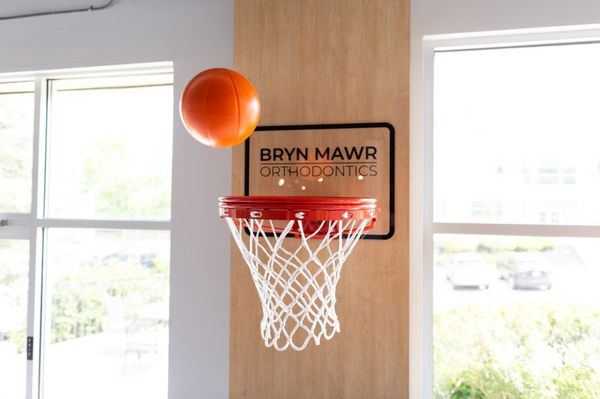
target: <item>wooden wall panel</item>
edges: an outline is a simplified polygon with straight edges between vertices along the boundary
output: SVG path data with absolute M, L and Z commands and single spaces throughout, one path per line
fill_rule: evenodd
M 409 0 L 235 0 L 235 68 L 252 80 L 261 98 L 262 107 L 261 125 L 388 121 L 396 127 L 396 233 L 392 239 L 384 241 L 362 241 L 346 263 L 338 289 L 337 311 L 341 322 L 341 332 L 319 346 L 310 345 L 306 350 L 279 352 L 264 347 L 259 332 L 261 313 L 259 301 L 249 273 L 236 248 L 232 247 L 232 297 L 230 343 L 230 398 L 408 398 L 408 93 L 409 71 Z M 243 147 L 234 148 L 233 173 L 233 194 L 243 194 Z

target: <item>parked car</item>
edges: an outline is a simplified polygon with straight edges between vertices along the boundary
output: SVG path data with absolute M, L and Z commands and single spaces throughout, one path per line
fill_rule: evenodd
M 447 270 L 447 279 L 452 285 L 454 289 L 463 288 L 469 288 L 488 289 L 493 281 L 495 276 L 493 267 L 488 263 L 479 255 L 475 253 L 461 253 L 453 255 L 452 261 Z
M 501 278 L 507 281 L 508 285 L 513 289 L 551 289 L 553 284 L 553 276 L 548 263 L 539 253 L 516 253 L 504 257 L 497 267 L 502 270 L 501 274 Z
M 159 254 L 151 252 L 153 253 L 144 253 L 140 255 L 139 260 L 140 264 L 149 268 L 153 266 L 154 266 L 155 263 L 158 256 L 158 255 Z

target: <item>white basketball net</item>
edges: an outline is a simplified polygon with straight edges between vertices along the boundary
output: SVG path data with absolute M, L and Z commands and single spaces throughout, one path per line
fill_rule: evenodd
M 296 350 L 303 350 L 312 340 L 316 345 L 320 344 L 322 338 L 329 339 L 340 330 L 340 324 L 335 311 L 336 295 L 336 287 L 343 264 L 361 236 L 369 220 L 329 221 L 321 221 L 318 228 L 305 229 L 304 222 L 291 220 L 283 227 L 276 229 L 273 220 L 237 219 L 225 218 L 238 247 L 249 268 L 261 301 L 263 316 L 260 326 L 262 337 L 266 346 L 282 351 L 290 347 Z M 250 234 L 244 234 L 245 228 Z

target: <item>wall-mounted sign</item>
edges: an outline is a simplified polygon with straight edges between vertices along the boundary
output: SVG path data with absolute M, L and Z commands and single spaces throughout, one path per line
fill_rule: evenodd
M 375 229 L 369 232 L 366 238 L 375 239 L 388 239 L 394 234 L 394 189 L 395 133 L 393 126 L 388 123 L 355 123 L 349 124 L 259 126 L 245 144 L 245 195 L 319 196 L 370 197 L 378 199 L 377 225 Z

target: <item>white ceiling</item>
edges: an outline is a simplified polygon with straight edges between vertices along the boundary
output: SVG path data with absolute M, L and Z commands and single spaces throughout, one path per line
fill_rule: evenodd
M 71 9 L 89 8 L 91 6 L 100 6 L 106 3 L 109 0 L 0 0 L 0 16 L 8 16 L 50 11 L 57 11 Z

